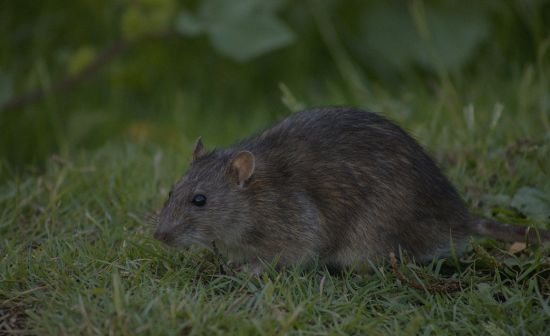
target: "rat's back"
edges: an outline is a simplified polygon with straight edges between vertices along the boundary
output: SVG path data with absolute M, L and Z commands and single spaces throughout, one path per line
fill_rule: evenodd
M 322 108 L 300 111 L 261 133 L 232 147 L 231 151 L 246 150 L 255 154 L 258 164 L 254 179 L 251 183 L 249 192 L 259 205 L 257 215 L 268 225 L 274 234 L 257 235 L 257 239 L 276 239 L 276 231 L 288 233 L 281 243 L 302 245 L 308 249 L 308 255 L 317 255 L 323 263 L 343 266 L 371 259 L 379 259 L 402 248 L 417 258 L 426 260 L 449 252 L 451 241 L 459 248 L 470 231 L 468 213 L 456 191 L 417 142 L 400 128 L 377 114 L 350 108 Z M 293 241 L 292 236 L 312 233 L 303 241 L 298 237 Z M 281 245 L 280 252 L 284 257 L 285 250 L 296 252 Z M 279 250 L 274 242 L 269 248 Z

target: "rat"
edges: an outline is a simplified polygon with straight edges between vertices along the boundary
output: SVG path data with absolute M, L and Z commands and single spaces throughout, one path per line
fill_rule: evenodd
M 338 269 L 376 262 L 401 249 L 420 262 L 462 253 L 472 235 L 485 236 L 507 241 L 550 241 L 550 231 L 503 223 L 473 216 L 453 186 L 417 141 L 394 123 L 378 114 L 349 107 L 323 107 L 299 111 L 261 132 L 226 148 L 206 151 L 201 138 L 196 141 L 190 168 L 174 186 L 160 212 L 154 237 L 170 246 L 183 247 L 196 244 L 216 248 L 234 262 L 247 265 L 258 272 L 264 262 L 275 262 L 280 266 L 319 264 Z

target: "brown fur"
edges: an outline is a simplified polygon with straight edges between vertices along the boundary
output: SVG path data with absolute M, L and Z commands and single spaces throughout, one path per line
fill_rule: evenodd
M 269 261 L 276 259 L 281 265 L 306 264 L 315 261 L 331 266 L 342 267 L 378 260 L 401 248 L 421 261 L 448 254 L 452 246 L 460 252 L 470 234 L 480 231 L 453 187 L 417 142 L 399 127 L 379 115 L 351 108 L 338 107 L 305 110 L 294 114 L 259 134 L 225 149 L 219 149 L 206 153 L 200 138 L 197 142 L 190 169 L 175 186 L 161 213 L 155 237 L 173 246 L 186 246 L 195 242 L 209 247 L 213 242 L 234 260 L 255 264 L 260 260 Z M 197 206 L 191 202 L 196 194 L 204 194 L 208 198 L 205 206 Z

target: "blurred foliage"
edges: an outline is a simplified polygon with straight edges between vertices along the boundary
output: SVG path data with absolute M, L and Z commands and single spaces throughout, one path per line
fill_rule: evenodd
M 247 0 L 241 1 L 207 0 L 200 3 L 196 15 L 183 10 L 177 18 L 176 30 L 185 36 L 196 36 L 204 32 L 209 38 L 213 47 L 219 52 L 238 61 L 246 61 L 263 54 L 289 44 L 294 39 L 294 35 L 288 27 L 286 23 L 276 16 L 276 11 L 282 7 L 283 1 Z
M 459 70 L 473 57 L 477 47 L 486 39 L 489 33 L 486 3 L 474 6 L 456 8 L 456 5 L 443 5 L 427 7 L 421 2 L 413 3 L 410 8 L 391 2 L 379 5 L 365 13 L 362 27 L 366 42 L 364 52 L 373 54 L 369 59 L 378 59 L 387 62 L 386 66 L 401 69 L 417 65 L 436 71 L 438 66 L 443 70 Z M 388 39 L 388 34 L 393 37 Z
M 291 109 L 298 106 L 342 103 L 376 107 L 382 95 L 399 96 L 414 87 L 419 94 L 437 94 L 438 87 L 450 87 L 464 105 L 475 93 L 469 82 L 473 76 L 487 78 L 487 83 L 497 85 L 510 76 L 522 75 L 526 98 L 525 104 L 548 110 L 550 103 L 547 92 L 528 93 L 534 81 L 545 80 L 537 77 L 548 72 L 548 50 L 550 30 L 550 1 L 541 0 L 515 1 L 358 1 L 211 0 L 197 1 L 158 0 L 95 0 L 71 1 L 45 0 L 40 2 L 3 1 L 0 10 L 0 106 L 35 89 L 46 91 L 45 99 L 0 110 L 0 155 L 4 162 L 0 175 L 39 163 L 51 154 L 98 146 L 111 139 L 126 138 L 171 144 L 192 141 L 201 131 L 209 134 L 208 143 L 219 144 L 243 135 L 241 129 L 262 126 L 285 113 L 284 103 Z M 118 42 L 121 50 L 77 81 L 59 90 L 55 89 L 57 83 L 68 76 L 77 76 L 109 47 Z M 539 67 L 538 72 L 529 74 L 528 67 Z

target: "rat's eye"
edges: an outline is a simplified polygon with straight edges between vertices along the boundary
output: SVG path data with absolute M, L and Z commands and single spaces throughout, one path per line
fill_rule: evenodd
M 206 200 L 207 200 L 206 196 L 205 196 L 201 194 L 198 194 L 193 197 L 192 202 L 195 205 L 201 207 L 199 206 L 203 206 L 206 204 Z

